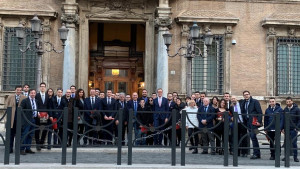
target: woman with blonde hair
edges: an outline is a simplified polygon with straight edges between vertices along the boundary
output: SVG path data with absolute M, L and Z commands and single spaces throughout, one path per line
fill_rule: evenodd
M 193 154 L 197 154 L 198 152 L 198 148 L 199 140 L 198 133 L 194 135 L 193 134 L 199 131 L 197 128 L 198 128 L 199 123 L 197 117 L 198 108 L 194 100 L 190 100 L 189 102 L 188 100 L 188 107 L 182 110 L 186 110 L 187 114 L 186 121 L 186 128 L 188 131 L 188 136 L 189 136 L 192 147 L 189 148 L 189 150 L 193 150 L 194 148 Z M 193 137 L 191 137 L 192 135 L 193 135 Z

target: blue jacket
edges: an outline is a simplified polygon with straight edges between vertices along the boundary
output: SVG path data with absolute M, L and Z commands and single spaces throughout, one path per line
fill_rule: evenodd
M 201 106 L 198 110 L 197 118 L 199 122 L 199 128 L 205 128 L 203 127 L 212 128 L 213 126 L 213 120 L 215 117 L 215 109 L 211 106 L 209 105 L 206 114 L 205 112 L 205 106 Z M 201 121 L 203 120 L 207 120 L 207 125 L 203 125 Z M 211 114 L 207 114 L 208 113 L 213 113 Z
M 269 107 L 268 107 L 265 112 L 264 123 L 265 129 L 266 131 L 275 130 L 275 113 L 279 113 L 280 115 L 280 129 L 281 131 L 284 127 L 283 110 L 280 106 L 281 105 L 277 103 L 275 106 L 274 112 L 270 105 Z
M 154 98 L 153 107 L 155 112 L 169 112 L 169 106 L 167 98 L 163 97 L 162 98 L 162 102 L 160 107 L 158 101 L 158 96 L 155 100 Z M 167 115 L 164 113 L 154 113 L 153 117 L 155 121 L 156 120 L 159 119 L 163 119 L 167 118 Z
M 290 113 L 291 117 L 290 115 L 291 120 L 291 122 L 294 124 L 290 124 L 290 130 L 294 130 L 295 129 L 295 125 L 294 127 L 295 124 L 299 129 L 300 127 L 300 111 L 297 105 L 298 104 L 293 103 L 293 106 L 291 110 L 288 109 L 288 107 L 285 107 L 284 112 L 286 113 Z M 294 115 L 299 115 L 297 116 L 293 116 Z

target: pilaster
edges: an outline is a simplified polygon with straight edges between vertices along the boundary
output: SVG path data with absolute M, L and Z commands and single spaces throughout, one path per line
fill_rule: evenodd
M 66 0 L 66 3 L 63 3 L 63 8 L 62 6 L 63 13 L 61 17 L 62 22 L 66 24 L 66 26 L 69 30 L 65 48 L 64 51 L 63 75 L 63 90 L 65 91 L 72 85 L 76 85 L 76 48 L 77 50 L 76 41 L 76 36 L 77 36 L 75 27 L 79 24 L 78 7 L 78 5 L 75 0 Z M 88 74 L 84 75 L 88 77 Z

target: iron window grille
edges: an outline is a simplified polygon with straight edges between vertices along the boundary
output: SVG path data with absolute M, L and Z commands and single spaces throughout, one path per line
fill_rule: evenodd
M 276 75 L 277 95 L 299 95 L 300 93 L 300 38 L 290 37 L 278 37 L 277 39 L 276 62 Z
M 37 55 L 35 51 L 30 50 L 25 53 L 20 52 L 17 38 L 15 32 L 16 32 L 14 27 L 5 27 L 4 37 L 3 56 L 3 67 L 2 65 L 3 71 L 2 82 L 4 91 L 9 91 L 14 90 L 15 85 L 20 85 L 29 84 L 32 88 L 36 88 L 36 82 L 37 60 Z M 28 43 L 34 39 L 30 28 L 26 28 L 26 36 L 21 47 L 24 49 Z
M 202 91 L 206 92 L 210 94 L 223 94 L 223 90 L 224 68 L 224 55 L 223 51 L 224 45 L 224 40 L 223 42 L 224 36 L 222 35 L 214 35 L 214 37 L 212 45 L 207 48 L 204 44 L 204 40 L 202 37 L 199 41 L 195 42 L 198 43 L 198 47 L 201 49 L 203 57 L 197 57 L 193 58 L 192 63 L 192 90 L 193 92 L 198 91 Z

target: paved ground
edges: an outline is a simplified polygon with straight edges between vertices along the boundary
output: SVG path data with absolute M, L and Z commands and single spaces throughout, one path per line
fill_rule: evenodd
M 77 163 L 82 164 L 117 164 L 117 148 L 103 148 L 97 147 L 95 148 L 79 148 L 77 156 Z M 164 148 L 133 148 L 133 164 L 162 164 L 167 166 L 171 164 L 171 153 L 170 149 Z M 21 156 L 21 164 L 38 163 L 61 163 L 61 149 L 55 148 L 51 150 L 42 150 L 42 151 L 32 155 Z M 191 152 L 187 150 L 186 153 L 186 165 L 212 165 L 223 166 L 223 156 L 219 155 L 213 155 L 191 154 Z M 239 157 L 239 165 L 242 166 L 274 166 L 275 162 L 269 160 L 269 150 L 262 150 L 262 159 L 256 160 L 250 160 L 249 157 L 245 158 Z M 126 166 L 127 164 L 127 151 L 126 146 L 122 152 L 122 164 Z M 176 157 L 176 161 L 177 165 L 180 165 L 180 150 L 178 147 Z M 71 164 L 71 149 L 68 149 L 67 158 L 67 164 Z M 0 153 L 0 168 L 2 164 L 3 166 L 4 153 Z M 10 163 L 14 164 L 14 154 L 10 154 Z M 291 166 L 299 166 L 300 168 L 300 163 L 296 163 L 291 160 Z M 229 165 L 232 166 L 232 156 L 229 156 Z M 0 152 L 4 152 L 4 148 L 0 147 Z M 281 162 L 281 166 L 284 166 L 284 162 Z

